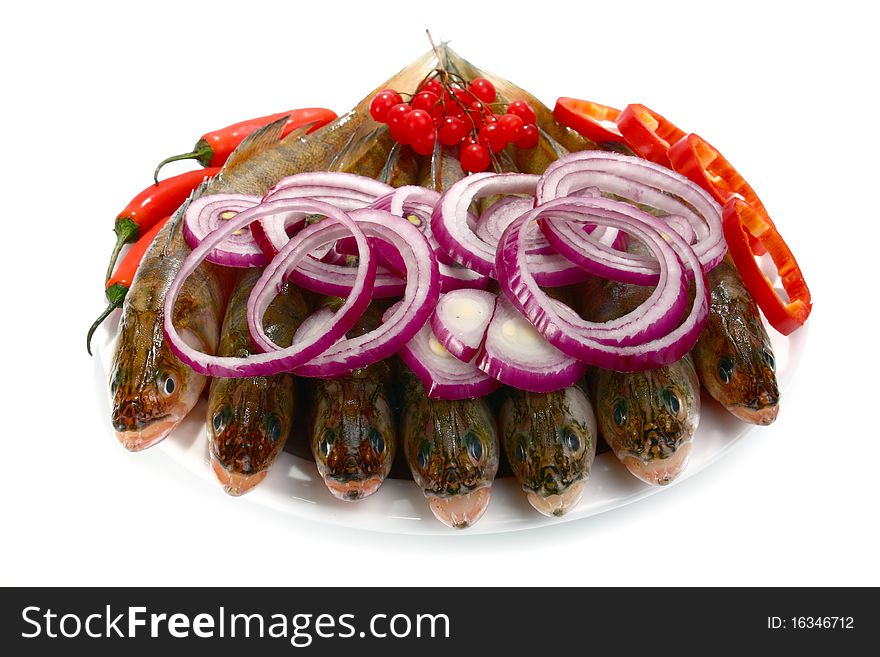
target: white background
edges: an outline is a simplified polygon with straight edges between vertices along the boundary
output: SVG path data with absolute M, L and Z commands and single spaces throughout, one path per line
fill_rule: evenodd
M 3 12 L 0 146 L 5 246 L 1 260 L 4 288 L 0 524 L 0 584 L 240 584 L 276 585 L 582 584 L 878 585 L 878 361 L 876 349 L 878 181 L 877 22 L 865 14 L 870 3 L 476 2 L 405 3 L 271 3 L 249 2 L 17 3 Z M 129 455 L 118 445 L 98 407 L 94 363 L 84 352 L 84 333 L 103 303 L 101 284 L 116 214 L 133 194 L 148 184 L 154 162 L 193 143 L 202 132 L 246 118 L 299 106 L 325 105 L 344 112 L 366 92 L 426 50 L 425 26 L 477 65 L 509 78 L 551 104 L 562 94 L 618 106 L 640 101 L 716 145 L 755 186 L 803 267 L 815 301 L 806 351 L 774 426 L 752 432 L 721 461 L 692 479 L 641 502 L 594 518 L 536 531 L 490 536 L 406 537 L 340 529 L 278 515 L 198 480 L 158 450 Z

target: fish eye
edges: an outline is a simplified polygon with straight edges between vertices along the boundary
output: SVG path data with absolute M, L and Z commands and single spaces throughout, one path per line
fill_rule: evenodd
M 574 431 L 569 429 L 565 432 L 564 439 L 564 444 L 571 452 L 575 453 L 579 451 L 581 446 L 581 442 L 580 439 Z
M 320 443 L 320 448 L 321 452 L 325 457 L 328 456 L 335 441 L 335 434 L 331 429 L 326 429 L 323 434 L 322 439 Z
M 627 408 L 625 400 L 619 400 L 615 405 L 613 413 L 614 423 L 621 427 L 627 420 Z
M 228 406 L 224 406 L 216 412 L 212 421 L 212 425 L 215 435 L 218 435 L 224 431 L 228 424 L 231 414 L 230 410 Z
M 662 391 L 662 395 L 664 403 L 667 409 L 673 416 L 677 416 L 681 409 L 681 404 L 679 399 L 675 392 L 667 388 Z
M 525 462 L 526 458 L 526 453 L 524 444 L 522 438 L 518 442 L 515 449 L 515 455 L 517 459 L 521 462 Z
M 176 387 L 176 382 L 173 375 L 166 373 L 161 373 L 158 380 L 160 393 L 166 397 L 170 396 L 174 391 Z
M 722 357 L 719 362 L 719 368 L 718 372 L 719 378 L 724 384 L 728 384 L 732 378 L 734 367 L 733 361 L 728 357 Z
M 270 414 L 265 417 L 265 425 L 267 437 L 274 443 L 280 439 L 281 435 L 281 426 L 278 417 L 273 413 Z
M 375 429 L 370 429 L 369 442 L 371 447 L 376 454 L 381 455 L 384 453 L 386 445 L 383 436 Z
M 766 348 L 762 349 L 762 354 L 764 359 L 771 371 L 775 372 L 776 368 L 774 354 Z
M 431 449 L 431 445 L 426 441 L 422 441 L 419 448 L 417 458 L 419 467 L 424 471 L 427 467 L 430 459 Z
M 465 437 L 465 443 L 469 454 L 471 458 L 475 463 L 479 463 L 482 459 L 483 453 L 483 447 L 481 442 L 478 437 L 471 432 L 469 432 Z

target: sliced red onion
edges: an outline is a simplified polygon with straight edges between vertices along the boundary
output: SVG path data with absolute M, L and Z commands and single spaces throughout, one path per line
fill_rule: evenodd
M 200 197 L 189 204 L 185 212 L 183 228 L 185 240 L 191 248 L 195 248 L 213 231 L 224 222 L 234 217 L 240 212 L 256 205 L 260 202 L 260 197 L 240 194 L 214 194 Z M 247 227 L 235 231 L 220 245 L 207 255 L 206 261 L 225 266 L 243 268 L 264 266 L 269 262 L 254 239 L 249 228 Z
M 439 246 L 458 263 L 485 275 L 494 277 L 494 260 L 495 250 L 493 245 L 479 238 L 474 232 L 473 224 L 469 209 L 474 200 L 491 195 L 534 194 L 539 178 L 538 176 L 526 174 L 499 174 L 484 172 L 467 176 L 450 187 L 441 197 L 434 209 L 431 221 L 432 232 Z
M 424 235 L 410 222 L 388 212 L 371 208 L 352 211 L 349 215 L 366 235 L 391 244 L 398 250 L 406 271 L 406 281 L 402 300 L 383 317 L 383 324 L 376 329 L 360 336 L 340 340 L 319 356 L 294 370 L 299 376 L 330 378 L 346 375 L 359 368 L 366 367 L 398 352 L 425 324 L 433 312 L 439 297 L 439 274 L 433 250 Z M 289 272 L 295 264 L 288 265 L 282 262 L 281 266 Z
M 262 203 L 238 214 L 209 235 L 186 257 L 166 294 L 164 310 L 164 331 L 172 352 L 184 363 L 200 374 L 209 376 L 232 377 L 267 376 L 290 370 L 328 350 L 351 329 L 369 303 L 375 276 L 375 259 L 366 237 L 356 221 L 343 212 L 328 204 L 307 199 L 295 199 Z M 285 245 L 278 257 L 269 264 L 253 288 L 247 307 L 248 326 L 254 342 L 269 353 L 256 354 L 246 358 L 213 356 L 198 351 L 187 344 L 175 329 L 172 321 L 174 306 L 182 286 L 208 254 L 234 232 L 261 218 L 283 213 L 320 213 L 328 218 L 303 229 Z M 351 294 L 336 314 L 334 322 L 321 334 L 283 349 L 272 343 L 263 330 L 262 321 L 264 313 L 282 286 L 287 268 L 292 268 L 310 252 L 325 244 L 334 242 L 348 234 L 354 235 L 359 247 L 358 280 Z
M 324 197 L 326 202 L 346 210 L 352 210 L 368 206 L 376 199 L 393 191 L 392 187 L 375 179 L 350 173 L 317 171 L 295 174 L 281 179 L 267 193 L 263 200 L 269 201 L 283 198 Z
M 489 325 L 483 349 L 477 360 L 477 367 L 502 383 L 531 392 L 552 392 L 572 385 L 584 375 L 588 365 L 566 355 L 552 345 L 504 298 L 499 298 L 494 315 Z
M 605 199 L 571 197 L 548 202 L 520 218 L 506 230 L 499 248 L 497 264 L 502 288 L 508 299 L 537 329 L 549 342 L 566 354 L 586 363 L 618 371 L 636 371 L 668 364 L 683 357 L 693 346 L 708 317 L 708 290 L 700 262 L 692 248 L 662 221 L 627 203 Z M 529 231 L 535 230 L 535 222 L 563 212 L 573 222 L 572 216 L 581 213 L 580 222 L 612 226 L 628 232 L 643 242 L 656 258 L 660 268 L 656 289 L 646 301 L 631 312 L 617 319 L 602 323 L 586 322 L 571 309 L 546 295 L 530 272 L 524 245 Z M 687 283 L 689 277 L 695 281 L 695 299 L 684 320 L 680 321 L 686 303 Z
M 711 270 L 725 255 L 726 247 L 721 226 L 721 209 L 708 193 L 685 177 L 664 167 L 642 159 L 607 151 L 579 151 L 565 156 L 552 163 L 542 176 L 536 190 L 537 206 L 552 200 L 571 196 L 582 189 L 597 188 L 607 195 L 613 195 L 654 208 L 668 215 L 684 218 L 692 227 L 696 236 L 693 247 L 705 271 Z
M 470 362 L 476 356 L 482 345 L 490 322 L 494 313 L 497 300 L 497 296 L 491 292 L 480 290 L 461 289 L 441 295 L 435 311 L 431 319 L 431 327 L 436 340 L 453 356 L 463 362 Z
M 528 198 L 516 196 L 506 196 L 495 202 L 481 214 L 476 225 L 475 234 L 486 243 L 497 246 L 503 232 L 516 218 L 529 211 L 534 207 L 534 198 Z M 531 240 L 527 251 L 531 255 L 552 255 L 557 253 L 548 243 L 544 235 L 538 234 Z
M 389 185 L 370 178 L 353 174 L 337 172 L 308 172 L 285 177 L 269 190 L 263 200 L 267 202 L 284 199 L 307 198 L 327 203 L 344 211 L 367 207 L 379 197 L 387 194 L 394 190 Z M 289 229 L 303 217 L 278 216 L 263 218 L 251 227 L 256 242 L 262 250 L 270 259 L 277 254 L 290 237 Z M 352 251 L 356 248 L 351 244 Z
M 474 200 L 491 195 L 529 194 L 535 191 L 539 176 L 512 173 L 496 174 L 487 172 L 470 175 L 454 184 L 442 195 L 432 215 L 431 228 L 439 246 L 460 264 L 482 274 L 496 278 L 495 267 L 495 256 L 497 245 L 488 243 L 477 236 L 469 218 L 468 209 Z M 585 280 L 589 274 L 559 255 L 529 255 L 530 270 L 541 286 L 552 287 L 567 285 Z
M 499 381 L 479 370 L 472 361 L 464 362 L 452 356 L 435 337 L 429 321 L 419 331 L 399 352 L 400 357 L 419 379 L 422 383 L 429 398 L 449 400 L 468 399 L 484 396 L 501 387 Z
M 289 276 L 289 280 L 302 288 L 325 295 L 343 297 L 348 297 L 357 281 L 357 270 L 353 267 L 346 265 L 333 264 L 309 257 L 302 260 Z M 377 267 L 372 299 L 387 298 L 401 296 L 404 292 L 406 283 L 398 274 L 383 267 Z
M 449 256 L 440 249 L 433 235 L 431 227 L 431 218 L 433 210 L 440 198 L 440 194 L 433 190 L 411 185 L 401 187 L 375 201 L 373 207 L 387 210 L 413 223 L 427 238 L 437 256 L 440 279 L 441 291 L 446 292 L 462 288 L 485 289 L 489 283 L 489 277 L 458 265 Z M 387 262 L 390 268 L 401 271 L 401 264 L 395 261 L 394 251 L 379 244 L 378 250 L 383 260 Z M 475 217 L 469 214 L 470 220 L 476 221 Z

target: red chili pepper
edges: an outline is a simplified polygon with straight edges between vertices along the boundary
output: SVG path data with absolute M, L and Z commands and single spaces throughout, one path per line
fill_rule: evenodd
M 121 306 L 130 287 L 137 269 L 146 251 L 162 228 L 171 216 L 166 216 L 154 224 L 146 233 L 142 235 L 130 249 L 120 263 L 114 275 L 107 280 L 105 294 L 110 304 L 90 328 L 87 335 L 87 351 L 91 356 L 90 341 L 96 329 L 112 311 Z
M 782 334 L 788 335 L 805 323 L 811 311 L 812 306 L 810 293 L 801 271 L 791 251 L 765 213 L 752 206 L 738 196 L 734 196 L 724 205 L 722 226 L 729 251 L 745 285 L 771 325 Z M 756 254 L 751 246 L 752 237 L 758 240 L 766 249 L 775 264 L 783 287 L 789 298 L 788 303 L 782 300 L 767 277 L 761 270 L 755 259 Z
M 238 145 L 249 135 L 260 128 L 284 117 L 289 117 L 282 132 L 282 138 L 297 128 L 313 124 L 310 133 L 338 117 L 332 110 L 321 108 L 302 108 L 247 120 L 205 134 L 199 139 L 191 152 L 170 157 L 162 161 L 155 169 L 154 178 L 157 183 L 159 170 L 169 162 L 187 159 L 195 159 L 204 167 L 221 167 Z
M 106 280 L 109 280 L 119 253 L 124 244 L 136 241 L 140 234 L 151 229 L 159 219 L 168 216 L 178 209 L 192 192 L 207 178 L 211 177 L 219 172 L 220 168 L 212 168 L 182 174 L 162 181 L 145 189 L 132 199 L 116 219 L 114 228 L 117 238 L 106 274 Z
M 560 97 L 557 101 L 553 112 L 554 118 L 562 124 L 578 132 L 583 136 L 600 144 L 610 142 L 623 142 L 624 138 L 617 127 L 616 122 L 621 112 L 615 108 L 588 101 L 564 97 Z
M 639 156 L 666 167 L 671 167 L 667 153 L 671 146 L 686 136 L 683 131 L 663 117 L 643 105 L 637 104 L 629 104 L 620 114 L 617 120 L 617 127 L 629 145 Z
M 763 204 L 753 189 L 717 149 L 696 134 L 689 134 L 673 145 L 667 153 L 673 169 L 684 175 L 710 193 L 719 204 L 724 205 L 734 196 L 739 195 L 758 211 L 768 217 L 770 217 Z M 765 253 L 759 242 L 753 240 L 752 247 L 759 256 Z

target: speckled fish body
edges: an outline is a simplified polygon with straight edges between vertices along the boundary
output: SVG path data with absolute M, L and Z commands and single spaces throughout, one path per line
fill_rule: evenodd
M 775 370 L 776 364 L 772 346 L 756 305 L 743 283 L 729 255 L 708 274 L 711 291 L 711 302 L 709 319 L 692 353 L 698 377 L 704 388 L 731 413 L 740 419 L 757 425 L 768 425 L 777 418 L 779 406 L 779 391 Z
M 595 368 L 588 374 L 599 431 L 619 460 L 638 478 L 652 485 L 665 485 L 674 480 L 686 467 L 700 415 L 700 388 L 691 357 L 687 356 L 669 365 L 641 372 L 623 373 Z M 582 315 L 590 321 L 608 321 L 633 310 L 650 295 L 653 288 L 619 283 L 598 279 L 592 279 L 579 287 L 579 302 Z
M 584 389 L 578 384 L 552 393 L 534 393 L 510 388 L 506 389 L 500 405 L 498 417 L 501 440 L 512 470 L 534 508 L 545 515 L 560 516 L 572 509 L 581 498 L 596 453 L 597 427 L 592 405 Z
M 111 422 L 121 443 L 132 452 L 145 449 L 163 440 L 195 405 L 206 384 L 206 378 L 194 372 L 175 357 L 165 341 L 163 329 L 163 310 L 165 294 L 190 249 L 184 241 L 180 223 L 175 227 L 170 221 L 159 233 L 141 262 L 124 303 L 117 344 L 110 370 Z M 223 276 L 215 266 L 207 264 L 195 271 L 182 288 L 174 313 L 174 321 L 182 337 L 191 345 L 205 352 L 214 353 L 217 347 L 226 298 Z
M 309 379 L 312 415 L 310 445 L 320 475 L 332 494 L 341 500 L 356 501 L 375 493 L 390 472 L 397 447 L 397 430 L 391 404 L 392 372 L 386 360 L 337 379 Z M 375 328 L 380 323 L 382 308 L 374 302 L 347 335 L 355 337 Z
M 211 380 L 208 397 L 207 432 L 212 469 L 226 492 L 234 496 L 246 493 L 263 480 L 286 442 L 297 406 L 296 383 L 292 374 L 284 373 L 268 377 L 216 378 Z M 258 352 L 249 334 L 246 309 L 248 296 L 263 271 L 259 268 L 242 271 L 231 295 L 221 332 L 218 355 L 223 356 L 245 357 Z M 282 347 L 289 346 L 296 330 L 310 312 L 301 291 L 288 282 L 269 306 L 263 318 L 264 329 L 271 340 Z
M 498 469 L 499 459 L 499 444 L 496 420 L 486 400 L 478 399 L 447 401 L 428 399 L 421 383 L 409 369 L 399 363 L 398 387 L 401 397 L 400 422 L 400 435 L 407 463 L 416 483 L 423 491 L 435 516 L 449 527 L 465 528 L 474 524 L 483 514 L 488 505 L 491 486 Z

